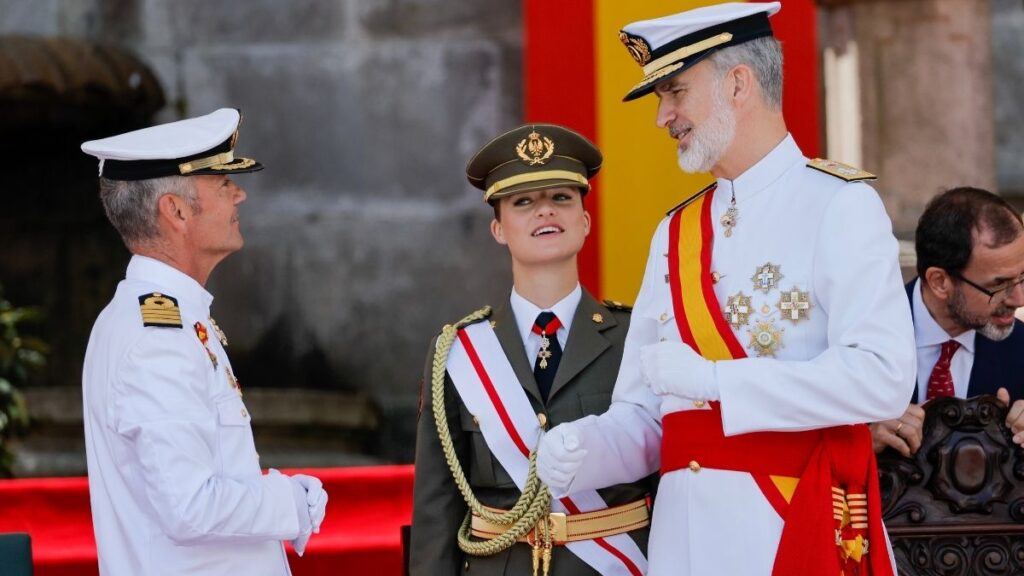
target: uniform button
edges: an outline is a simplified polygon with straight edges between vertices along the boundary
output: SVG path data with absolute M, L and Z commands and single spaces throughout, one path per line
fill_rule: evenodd
M 542 413 L 538 413 L 537 415 L 538 421 L 539 423 L 542 428 L 546 428 L 548 421 L 546 414 Z
M 700 471 L 701 467 L 697 461 L 690 461 L 688 466 L 691 471 L 695 473 Z
M 479 421 L 478 417 L 474 415 L 472 418 L 474 425 L 479 426 Z
M 662 313 L 659 318 L 659 319 L 661 322 L 665 322 L 668 318 L 668 314 L 666 313 Z
M 695 408 L 704 408 L 705 405 L 705 401 L 701 400 L 696 400 L 692 403 Z
M 241 409 L 240 413 L 243 418 L 246 418 L 248 415 L 247 410 L 243 408 L 244 409 Z
M 470 565 L 469 561 L 465 561 L 464 566 L 464 571 L 469 571 Z
M 717 272 L 712 272 L 711 274 L 711 278 L 713 283 L 716 284 L 720 281 L 721 277 L 721 274 Z

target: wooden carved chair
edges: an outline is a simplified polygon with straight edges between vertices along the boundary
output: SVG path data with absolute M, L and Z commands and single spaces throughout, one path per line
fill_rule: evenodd
M 967 399 L 943 398 L 926 403 L 922 445 L 916 455 L 908 459 L 889 449 L 878 456 L 883 513 L 900 576 L 1005 575 L 1024 575 L 1024 451 L 1012 443 L 1012 435 L 1004 423 L 1008 410 L 991 395 Z

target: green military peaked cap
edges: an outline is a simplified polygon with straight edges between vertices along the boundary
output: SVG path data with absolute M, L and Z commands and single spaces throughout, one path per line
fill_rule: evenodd
M 486 144 L 470 161 L 467 167 L 467 178 L 473 186 L 484 191 L 484 200 L 489 203 L 502 197 L 523 192 L 566 186 L 579 188 L 584 195 L 590 188 L 589 179 L 597 173 L 602 163 L 602 155 L 595 145 L 579 133 L 564 127 L 552 124 L 527 124 L 500 135 Z

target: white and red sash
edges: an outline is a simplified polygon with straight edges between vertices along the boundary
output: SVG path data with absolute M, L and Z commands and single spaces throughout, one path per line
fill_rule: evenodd
M 489 322 L 479 322 L 460 329 L 448 356 L 447 370 L 466 408 L 478 419 L 482 434 L 491 452 L 509 474 L 520 490 L 524 488 L 528 474 L 530 452 L 536 448 L 542 431 L 536 414 Z M 634 541 L 626 533 L 611 536 L 565 543 L 568 549 L 599 573 L 606 576 L 642 576 L 647 570 L 647 560 Z M 607 505 L 595 490 L 574 493 L 559 499 L 552 499 L 552 510 L 570 515 L 606 509 Z

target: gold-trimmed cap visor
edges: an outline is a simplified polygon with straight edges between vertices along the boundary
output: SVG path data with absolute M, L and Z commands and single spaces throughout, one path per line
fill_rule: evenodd
M 578 188 L 584 194 L 590 190 L 589 179 L 599 171 L 603 159 L 599 150 L 585 137 L 567 128 L 552 124 L 528 124 L 504 133 L 486 144 L 470 161 L 467 167 L 467 179 L 475 187 L 484 191 L 484 201 L 490 203 L 502 197 L 524 192 L 564 186 Z
M 734 3 L 701 8 L 660 19 L 634 23 L 626 26 L 620 33 L 620 38 L 625 45 L 630 55 L 641 67 L 644 75 L 642 80 L 633 86 L 622 101 L 630 101 L 651 93 L 657 84 L 689 69 L 717 50 L 741 44 L 757 38 L 774 36 L 768 18 L 779 9 L 779 3 Z M 675 38 L 668 32 L 678 30 L 682 34 Z M 648 40 L 645 33 L 653 38 Z

